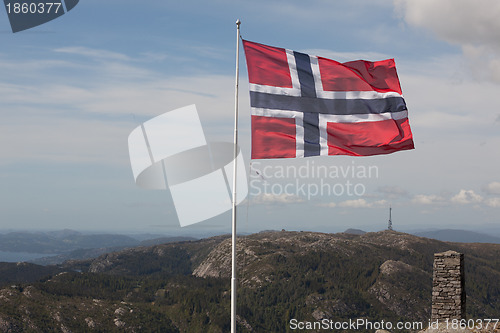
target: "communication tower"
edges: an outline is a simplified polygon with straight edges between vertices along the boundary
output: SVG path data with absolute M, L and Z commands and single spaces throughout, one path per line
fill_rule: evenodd
M 390 207 L 389 210 L 389 215 L 388 226 L 388 230 L 393 230 L 392 217 L 392 207 Z

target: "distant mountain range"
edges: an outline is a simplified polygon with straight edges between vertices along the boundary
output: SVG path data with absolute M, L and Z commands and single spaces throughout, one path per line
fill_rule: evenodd
M 64 230 L 53 232 L 12 232 L 4 234 L 0 234 L 0 251 L 11 252 L 45 253 L 48 254 L 59 254 L 79 249 L 86 249 L 106 247 L 133 246 L 139 245 L 140 241 L 129 236 L 114 234 L 85 234 L 71 230 Z
M 103 254 L 131 247 L 142 246 L 151 246 L 165 243 L 195 240 L 193 237 L 183 237 L 179 236 L 173 237 L 157 237 L 160 235 L 138 235 L 135 237 L 118 234 L 84 234 L 75 230 L 64 229 L 66 230 L 43 232 L 11 232 L 0 235 L 0 251 L 7 252 L 19 252 L 26 253 L 47 254 L 46 257 L 30 260 L 31 262 L 43 265 L 53 265 L 62 263 L 67 260 L 84 259 L 94 258 Z
M 170 237 L 151 234 L 130 235 L 112 234 L 85 234 L 74 230 L 66 229 L 57 231 L 43 232 L 11 232 L 0 235 L 0 251 L 7 252 L 17 252 L 41 254 L 46 254 L 47 256 L 40 258 L 29 260 L 30 262 L 42 265 L 56 265 L 68 260 L 78 260 L 94 258 L 107 253 L 138 246 L 153 246 L 172 242 L 193 241 L 197 238 L 180 236 Z M 417 236 L 444 241 L 466 243 L 487 243 L 500 244 L 500 237 L 464 230 L 444 229 L 412 233 Z M 343 232 L 347 234 L 358 235 L 366 234 L 364 230 L 350 228 Z M 275 232 L 269 230 L 260 233 Z
M 454 250 L 465 254 L 465 270 L 468 318 L 497 318 L 500 311 L 500 260 L 500 244 L 449 243 L 394 231 L 372 232 L 362 234 L 346 233 L 333 234 L 306 232 L 273 231 L 238 237 L 238 332 L 287 332 L 291 318 L 312 322 L 325 319 L 338 321 L 361 318 L 371 321 L 420 321 L 426 324 L 430 316 L 433 259 L 434 253 Z M 68 261 L 61 265 L 40 266 L 29 264 L 0 263 L 0 331 L 80 332 L 85 331 L 225 332 L 229 331 L 231 258 L 231 238 L 226 235 L 206 239 L 132 248 L 102 255 L 94 259 Z
M 481 233 L 470 231 L 465 230 L 447 229 L 441 230 L 429 231 L 414 233 L 412 233 L 416 236 L 450 242 L 473 243 L 487 243 L 500 244 L 500 237 L 493 236 Z
M 121 246 L 80 249 L 75 250 L 54 256 L 49 256 L 31 260 L 28 262 L 42 265 L 54 265 L 61 264 L 69 260 L 79 260 L 95 258 L 101 255 L 122 250 L 126 248 L 135 247 L 134 246 L 129 246 Z M 179 242 L 196 240 L 196 238 L 188 237 L 177 236 L 173 237 L 163 237 L 140 241 L 137 246 L 151 246 L 175 242 Z
M 358 229 L 357 229 L 350 228 L 345 231 L 344 232 L 344 233 L 357 235 L 361 235 L 366 234 L 366 232 L 362 230 Z

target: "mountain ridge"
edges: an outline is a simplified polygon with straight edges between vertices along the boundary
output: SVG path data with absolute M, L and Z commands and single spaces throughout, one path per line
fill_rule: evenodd
M 496 301 L 500 296 L 499 285 L 494 282 L 500 279 L 500 245 L 448 243 L 393 231 L 374 232 L 358 235 L 342 233 L 334 234 L 309 232 L 277 231 L 260 233 L 239 237 L 237 249 L 239 283 L 238 308 L 238 329 L 242 332 L 286 332 L 290 318 L 312 321 L 331 319 L 367 318 L 373 320 L 416 320 L 426 322 L 430 316 L 433 254 L 452 249 L 465 254 L 466 285 L 468 296 L 468 315 L 475 318 L 488 318 L 500 312 L 500 305 Z M 229 234 L 206 239 L 127 249 L 119 252 L 105 254 L 94 259 L 70 261 L 56 268 L 62 271 L 38 282 L 0 289 L 0 293 L 10 300 L 0 306 L 0 320 L 14 327 L 24 315 L 10 305 L 21 303 L 28 307 L 56 318 L 57 304 L 77 302 L 82 309 L 76 314 L 68 304 L 68 314 L 57 323 L 56 331 L 61 331 L 61 325 L 67 328 L 90 327 L 111 331 L 120 329 L 114 323 L 115 319 L 131 330 L 148 325 L 162 325 L 174 332 L 226 332 L 229 324 L 230 262 L 231 241 Z M 120 314 L 132 310 L 133 316 L 124 317 L 113 312 L 98 312 L 94 298 Z M 42 318 L 32 317 L 33 325 L 39 328 L 44 325 Z M 152 316 L 145 323 L 144 310 Z M 31 298 L 26 295 L 26 289 L 30 290 Z M 4 316 L 6 312 L 16 316 Z
M 451 242 L 476 243 L 489 243 L 500 244 L 500 237 L 498 237 L 478 232 L 468 230 L 454 229 L 438 229 L 440 230 L 426 231 L 413 233 L 415 236 L 422 237 L 444 241 Z

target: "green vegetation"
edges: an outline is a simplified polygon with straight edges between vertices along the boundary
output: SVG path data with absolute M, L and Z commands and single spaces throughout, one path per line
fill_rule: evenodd
M 360 235 L 272 232 L 252 235 L 241 239 L 242 245 L 238 252 L 238 258 L 242 266 L 239 277 L 238 302 L 239 332 L 290 332 L 289 321 L 293 318 L 303 321 L 317 321 L 322 319 L 345 320 L 356 318 L 391 321 L 427 321 L 430 315 L 430 307 L 433 253 L 452 249 L 465 253 L 468 315 L 473 318 L 496 318 L 500 312 L 500 305 L 497 301 L 500 296 L 500 245 L 484 244 L 465 245 L 439 242 L 394 232 L 371 233 Z M 0 289 L 0 331 L 15 332 L 164 332 L 228 332 L 230 323 L 230 281 L 228 276 L 227 237 L 219 237 L 205 240 L 131 249 L 102 256 L 94 260 L 67 263 L 37 282 L 9 284 Z M 200 266 L 207 267 L 203 272 L 192 273 Z M 215 277 L 217 272 L 223 272 L 221 277 Z M 67 273 L 59 273 L 63 268 Z

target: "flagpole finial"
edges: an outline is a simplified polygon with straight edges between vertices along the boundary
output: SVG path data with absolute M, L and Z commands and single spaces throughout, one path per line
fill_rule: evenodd
M 236 21 L 236 25 L 239 27 L 241 23 L 241 22 L 238 18 Z

